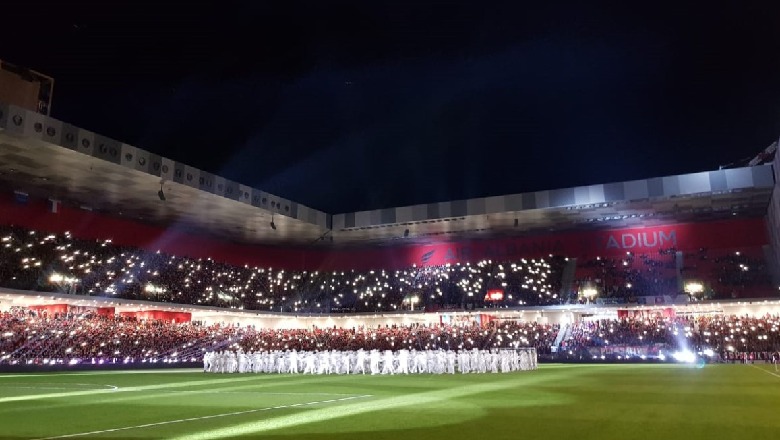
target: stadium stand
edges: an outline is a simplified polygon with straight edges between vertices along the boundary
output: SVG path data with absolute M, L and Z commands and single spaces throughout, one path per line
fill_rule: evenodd
M 665 317 L 661 316 L 588 321 L 584 320 L 575 322 L 568 337 L 561 343 L 560 350 L 573 356 L 581 358 L 600 357 L 606 354 L 629 356 L 657 356 L 664 351 L 668 353 L 683 350 L 700 353 L 709 350 L 719 359 L 724 361 L 751 360 L 769 360 L 774 352 L 780 351 L 780 316 L 768 315 L 757 317 L 718 314 L 708 314 L 699 316 Z
M 493 322 L 486 326 L 472 325 L 425 325 L 339 328 L 288 329 L 276 330 L 257 328 L 253 326 L 203 325 L 197 322 L 181 323 L 153 320 L 139 320 L 131 318 L 98 316 L 90 313 L 80 314 L 57 314 L 50 316 L 30 309 L 18 308 L 0 314 L 0 365 L 32 364 L 37 365 L 143 363 L 169 363 L 187 361 L 201 361 L 204 352 L 222 350 L 260 351 L 277 350 L 294 350 L 298 351 L 372 349 L 386 350 L 411 349 L 452 349 L 534 347 L 542 353 L 548 353 L 558 330 L 557 326 L 527 322 Z
M 560 257 L 502 262 L 488 260 L 463 264 L 414 267 L 393 271 L 292 271 L 281 269 L 234 266 L 209 259 L 195 259 L 113 245 L 110 241 L 79 240 L 68 234 L 47 234 L 16 227 L 0 227 L 0 285 L 13 289 L 47 291 L 184 304 L 293 312 L 322 311 L 392 311 L 415 306 L 408 301 L 413 295 L 422 307 L 438 308 L 468 300 L 481 306 L 487 304 L 483 297 L 485 289 L 498 288 L 507 292 L 506 298 L 491 305 L 542 305 L 559 303 L 560 275 L 565 259 Z
M 471 324 L 391 325 L 373 327 L 289 329 L 273 329 L 219 324 L 207 325 L 197 322 L 180 323 L 119 317 L 105 317 L 90 313 L 49 315 L 26 308 L 17 307 L 0 315 L 0 365 L 41 365 L 170 363 L 201 360 L 205 352 L 227 350 L 249 352 L 281 350 L 313 351 L 332 350 L 396 350 L 405 349 L 428 350 L 446 349 L 459 350 L 528 347 L 535 347 L 542 359 L 549 359 L 554 347 L 563 354 L 563 358 L 589 360 L 603 356 L 630 358 L 659 357 L 682 350 L 701 353 L 711 351 L 711 359 L 727 362 L 766 361 L 780 349 L 780 315 L 756 317 L 718 314 L 672 317 L 660 316 L 574 322 L 559 348 L 554 345 L 561 326 L 512 320 L 491 321 L 484 325 Z
M 667 295 L 678 292 L 675 256 L 676 250 L 672 248 L 659 250 L 655 253 L 643 253 L 639 254 L 628 252 L 624 258 L 611 258 L 599 257 L 587 261 L 578 267 L 578 279 L 579 283 L 595 282 L 603 286 L 602 293 L 605 297 L 626 299 L 633 296 L 646 296 Z
M 776 298 L 780 281 L 780 162 L 775 143 L 743 167 L 584 186 L 330 214 L 25 109 L 0 103 L 0 178 L 6 191 L 0 202 L 0 295 L 22 297 L 35 292 L 52 292 L 27 308 L 0 306 L 0 364 L 169 363 L 202 358 L 204 352 L 218 350 L 464 349 L 533 346 L 541 356 L 559 355 L 576 359 L 657 356 L 681 350 L 716 351 L 721 359 L 762 359 L 778 347 L 778 316 L 753 317 L 708 311 L 678 313 L 667 306 L 709 299 Z M 633 304 L 604 317 L 600 304 Z M 311 315 L 342 323 L 322 326 Z M 407 310 L 456 313 L 395 313 Z M 658 316 L 651 305 L 668 308 Z M 425 323 L 407 324 L 409 315 Z
M 686 253 L 685 259 L 686 265 L 682 270 L 685 277 L 693 279 L 707 280 L 711 286 L 712 290 L 721 294 L 713 296 L 720 298 L 758 297 L 767 296 L 765 292 L 768 289 L 773 290 L 768 274 L 764 252 L 761 248 L 752 247 L 736 249 L 714 251 L 703 248 L 697 252 Z
M 599 287 L 601 297 L 636 303 L 638 297 L 683 294 L 683 279 L 697 279 L 709 287 L 705 297 L 730 298 L 744 295 L 767 296 L 773 290 L 760 249 L 702 251 L 684 255 L 672 248 L 653 253 L 628 253 L 622 258 L 600 257 L 578 263 L 575 283 L 564 287 L 563 274 L 569 258 L 562 256 L 508 261 L 484 260 L 472 263 L 406 267 L 401 270 L 298 271 L 233 265 L 209 259 L 196 259 L 116 245 L 109 240 L 82 240 L 69 235 L 44 233 L 13 226 L 0 226 L 0 286 L 20 290 L 44 291 L 193 305 L 203 305 L 237 309 L 319 313 L 396 311 L 418 307 L 429 311 L 464 307 L 468 303 L 472 308 L 553 305 L 578 301 L 580 286 L 595 282 Z M 502 298 L 486 298 L 484 293 L 492 289 L 502 290 Z

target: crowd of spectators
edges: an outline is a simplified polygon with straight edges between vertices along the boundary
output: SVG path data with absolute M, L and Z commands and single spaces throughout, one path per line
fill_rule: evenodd
M 472 307 L 502 307 L 522 305 L 547 305 L 560 303 L 560 281 L 565 258 L 555 257 L 505 262 L 486 260 L 473 263 L 412 267 L 403 270 L 341 271 L 299 271 L 231 265 L 209 259 L 196 259 L 114 245 L 111 241 L 79 240 L 68 234 L 41 233 L 20 228 L 0 226 L 0 286 L 26 290 L 51 291 L 175 303 L 285 312 L 368 312 L 391 311 L 411 308 Z M 486 303 L 484 294 L 490 288 L 504 289 L 504 299 Z
M 639 253 L 627 252 L 623 257 L 597 257 L 579 264 L 577 275 L 578 281 L 582 286 L 590 283 L 599 288 L 601 297 L 612 298 L 629 299 L 639 296 L 660 296 L 678 293 L 676 265 L 676 249 L 670 248 L 651 253 Z
M 203 344 L 216 343 L 229 339 L 235 329 L 223 326 L 204 326 L 192 323 L 180 325 L 167 322 L 118 317 L 106 317 L 86 314 L 82 315 L 62 314 L 49 316 L 25 309 L 18 309 L 0 314 L 0 362 L 4 364 L 32 361 L 36 363 L 57 359 L 62 363 L 75 359 L 87 359 L 101 362 L 133 362 L 174 359 L 187 360 L 198 360 Z
M 491 323 L 484 326 L 475 324 L 465 325 L 448 325 L 444 324 L 430 325 L 415 324 L 406 326 L 388 326 L 373 328 L 359 327 L 346 329 L 342 328 L 334 328 L 285 330 L 249 329 L 243 333 L 239 346 L 245 351 L 284 349 L 292 349 L 308 351 L 329 349 L 350 350 L 365 349 L 390 350 L 411 349 L 424 350 L 449 349 L 456 350 L 477 348 L 481 349 L 523 347 L 535 347 L 541 353 L 548 353 L 558 332 L 558 326 L 510 321 L 502 323 Z
M 655 316 L 636 317 L 613 320 L 580 321 L 571 325 L 560 347 L 562 351 L 580 352 L 597 347 L 634 346 L 632 347 L 655 345 L 672 351 L 689 350 L 696 352 L 708 350 L 718 354 L 722 359 L 742 359 L 746 356 L 751 356 L 756 359 L 770 359 L 772 353 L 780 350 L 780 316 L 772 315 L 757 317 L 716 314 L 670 317 Z
M 16 308 L 0 314 L 0 365 L 28 364 L 123 363 L 152 363 L 199 362 L 206 351 L 231 350 L 248 352 L 282 350 L 312 351 L 329 350 L 394 350 L 407 349 L 426 350 L 447 349 L 458 350 L 524 347 L 535 347 L 540 355 L 550 354 L 554 347 L 560 352 L 590 355 L 593 348 L 661 346 L 665 351 L 690 350 L 696 352 L 710 350 L 726 361 L 768 359 L 780 349 L 780 316 L 770 315 L 759 317 L 714 314 L 675 317 L 647 316 L 620 319 L 582 320 L 563 328 L 534 322 L 508 321 L 491 321 L 481 325 L 473 322 L 456 325 L 439 324 L 340 328 L 275 329 L 219 324 L 207 325 L 196 322 L 181 323 L 120 317 L 108 317 L 89 314 L 41 314 L 26 308 Z M 559 331 L 566 336 L 555 346 Z
M 703 248 L 695 252 L 682 252 L 673 247 L 653 252 L 628 252 L 622 257 L 599 257 L 579 263 L 577 269 L 577 284 L 581 286 L 592 286 L 598 288 L 600 297 L 618 299 L 629 302 L 636 302 L 636 297 L 649 296 L 671 296 L 692 293 L 699 298 L 723 299 L 745 297 L 763 297 L 775 293 L 776 289 L 771 283 L 762 248 L 755 248 L 740 250 L 711 250 Z M 698 284 L 703 288 L 697 292 L 686 292 L 686 284 L 691 282 Z
M 562 350 L 567 351 L 586 349 L 591 347 L 620 346 L 618 345 L 638 346 L 656 344 L 664 344 L 673 348 L 677 344 L 674 334 L 679 332 L 678 322 L 659 318 L 626 318 L 615 320 L 610 319 L 596 320 L 585 320 L 574 323 L 569 330 L 568 337 L 560 343 Z
M 769 275 L 762 249 L 758 248 L 746 249 L 739 251 L 714 251 L 703 247 L 696 252 L 685 253 L 685 264 L 682 270 L 683 277 L 687 279 L 709 281 L 707 296 L 715 298 L 735 298 L 744 296 L 745 291 L 751 296 L 763 296 L 761 290 L 766 289 L 775 290 L 771 284 Z
M 350 350 L 362 348 L 367 350 L 432 349 L 479 349 L 525 347 L 536 347 L 540 353 L 549 353 L 559 327 L 531 322 L 493 321 L 483 326 L 475 323 L 454 326 L 443 324 L 375 327 L 290 329 L 278 330 L 232 325 L 203 325 L 199 323 L 178 323 L 117 317 L 106 317 L 88 314 L 57 314 L 49 316 L 27 309 L 18 308 L 0 314 L 0 364 L 144 363 L 201 361 L 204 352 L 222 350 L 264 351 L 279 350 Z
M 425 310 L 551 305 L 585 300 L 581 294 L 585 286 L 595 286 L 600 298 L 637 302 L 639 297 L 683 294 L 683 280 L 697 280 L 707 287 L 702 297 L 762 296 L 760 289 L 771 287 L 764 260 L 755 252 L 700 251 L 685 254 L 673 248 L 643 253 L 628 252 L 622 257 L 604 257 L 578 262 L 574 280 L 563 280 L 568 258 L 561 256 L 510 261 L 484 260 L 472 263 L 411 267 L 402 270 L 336 271 L 296 271 L 267 267 L 236 266 L 208 259 L 196 259 L 116 245 L 109 240 L 81 240 L 70 235 L 43 233 L 13 226 L 0 226 L 0 286 L 23 290 L 48 291 L 183 304 L 266 311 L 318 313 L 363 312 L 381 312 L 414 309 Z M 485 295 L 491 288 L 504 291 L 503 299 L 488 300 Z

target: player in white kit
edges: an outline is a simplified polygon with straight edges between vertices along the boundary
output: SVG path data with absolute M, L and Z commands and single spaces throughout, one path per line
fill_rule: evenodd
M 355 371 L 356 375 L 359 371 L 361 374 L 365 374 L 366 352 L 361 348 L 357 351 L 356 358 Z
M 393 353 L 389 350 L 385 350 L 383 358 L 381 374 L 394 374 L 393 363 Z
M 289 371 L 287 371 L 291 374 L 298 374 L 298 362 L 299 362 L 298 358 L 298 354 L 296 350 L 292 350 L 289 354 Z
M 409 374 L 409 351 L 405 349 L 399 350 L 398 359 L 398 374 Z

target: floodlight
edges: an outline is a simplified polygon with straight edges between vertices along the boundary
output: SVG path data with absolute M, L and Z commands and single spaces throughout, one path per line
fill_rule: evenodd
M 696 295 L 700 294 L 704 291 L 704 287 L 702 283 L 697 281 L 690 281 L 685 284 L 684 289 L 685 292 L 692 295 Z
M 695 354 L 689 351 L 685 350 L 683 351 L 679 351 L 674 353 L 673 356 L 676 361 L 681 362 L 687 363 L 691 363 L 695 362 L 696 358 Z
M 581 294 L 585 297 L 589 299 L 593 299 L 594 297 L 598 295 L 598 291 L 595 287 L 590 286 L 586 287 L 585 287 L 581 290 Z

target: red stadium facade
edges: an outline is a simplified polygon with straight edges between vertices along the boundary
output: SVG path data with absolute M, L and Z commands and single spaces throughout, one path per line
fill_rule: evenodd
M 63 207 L 52 213 L 44 201 L 29 200 L 22 204 L 15 201 L 11 195 L 6 195 L 0 202 L 0 224 L 21 226 L 34 230 L 58 233 L 69 232 L 77 238 L 103 240 L 110 239 L 115 244 L 195 258 L 210 258 L 232 264 L 279 268 L 290 270 L 343 270 L 402 269 L 406 267 L 474 262 L 487 259 L 507 261 L 522 258 L 533 258 L 557 255 L 575 258 L 618 257 L 630 253 L 655 253 L 668 249 L 693 252 L 703 248 L 715 250 L 744 251 L 762 248 L 770 243 L 765 218 L 752 218 L 716 221 L 704 223 L 687 223 L 609 230 L 587 230 L 500 238 L 362 249 L 348 248 L 335 248 L 330 250 L 272 246 L 233 244 L 218 240 L 194 236 L 85 210 Z

